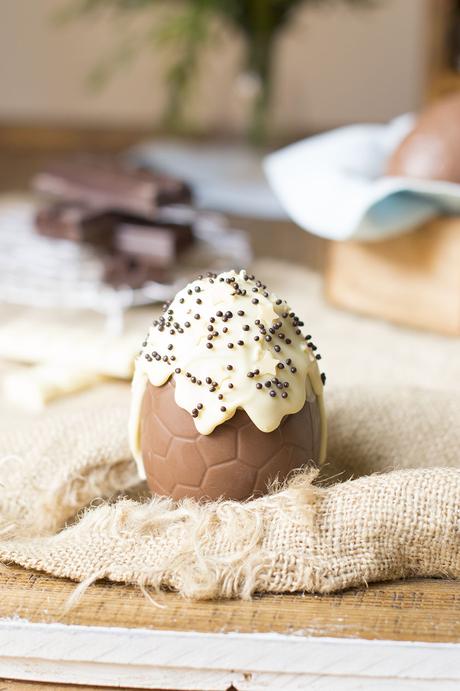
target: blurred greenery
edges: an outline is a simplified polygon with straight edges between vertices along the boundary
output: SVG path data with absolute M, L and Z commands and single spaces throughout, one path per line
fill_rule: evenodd
M 169 129 L 179 129 L 183 124 L 187 95 L 198 69 L 201 50 L 213 39 L 218 41 L 219 29 L 224 23 L 243 36 L 246 49 L 246 63 L 243 69 L 254 77 L 255 90 L 252 117 L 249 127 L 249 136 L 253 143 L 260 144 L 266 140 L 268 108 L 270 102 L 272 69 L 276 51 L 276 38 L 295 17 L 296 11 L 302 6 L 320 6 L 344 3 L 354 6 L 374 6 L 379 0 L 66 0 L 67 5 L 59 14 L 58 20 L 66 22 L 98 15 L 108 15 L 117 25 L 117 43 L 109 55 L 104 56 L 91 72 L 90 81 L 94 88 L 100 88 L 119 70 L 130 65 L 140 52 L 148 47 L 155 50 L 163 49 L 173 55 L 166 72 L 169 98 L 165 114 L 165 121 Z M 142 18 L 140 29 L 129 31 L 129 18 Z

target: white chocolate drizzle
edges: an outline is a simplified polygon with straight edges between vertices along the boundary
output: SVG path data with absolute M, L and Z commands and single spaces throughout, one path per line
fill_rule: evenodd
M 277 428 L 285 416 L 299 412 L 307 400 L 318 399 L 321 418 L 321 462 L 324 458 L 326 447 L 326 422 L 323 395 L 323 383 L 311 337 L 302 333 L 303 324 L 286 303 L 268 291 L 265 285 L 245 272 L 229 271 L 218 275 L 209 274 L 189 284 L 179 292 L 150 328 L 136 362 L 133 380 L 129 430 L 131 450 L 138 464 L 139 472 L 144 476 L 139 437 L 139 422 L 143 396 L 148 382 L 155 386 L 161 386 L 173 377 L 175 385 L 176 404 L 191 413 L 198 432 L 207 436 L 219 425 L 232 418 L 238 409 L 243 409 L 260 430 L 268 433 Z

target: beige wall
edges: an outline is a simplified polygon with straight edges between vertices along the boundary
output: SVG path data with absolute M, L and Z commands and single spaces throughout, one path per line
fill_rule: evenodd
M 326 127 L 357 120 L 381 120 L 418 106 L 421 100 L 424 84 L 427 11 L 427 0 L 381 0 L 376 9 L 354 10 L 341 6 L 299 12 L 298 20 L 282 39 L 277 67 L 275 121 L 281 130 L 294 131 Z M 148 124 L 158 122 L 164 100 L 160 60 L 148 52 L 130 69 L 121 73 L 99 94 L 90 93 L 84 78 L 98 58 L 113 46 L 113 33 L 123 29 L 103 21 L 82 22 L 57 28 L 52 19 L 53 13 L 67 4 L 65 0 L 0 0 L 0 120 L 37 120 L 74 123 Z M 200 80 L 189 110 L 191 119 L 205 128 L 225 127 L 238 130 L 244 122 L 245 103 L 236 84 L 242 48 L 235 37 L 227 36 L 216 48 L 208 50 L 204 68 L 205 77 Z

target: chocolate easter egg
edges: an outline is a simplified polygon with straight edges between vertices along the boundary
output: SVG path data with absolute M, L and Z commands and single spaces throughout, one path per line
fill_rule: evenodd
M 283 481 L 293 470 L 305 465 L 315 465 L 319 462 L 321 438 L 321 416 L 315 395 L 296 413 L 285 417 L 274 431 L 267 433 L 259 430 L 243 410 L 238 410 L 232 418 L 219 426 L 209 435 L 203 435 L 198 432 L 189 413 L 178 406 L 174 398 L 174 387 L 170 381 L 162 386 L 158 387 L 148 384 L 144 395 L 140 420 L 140 442 L 144 467 L 149 487 L 157 494 L 168 495 L 177 500 L 185 496 L 215 499 L 219 497 L 240 500 L 263 493 L 274 480 Z
M 286 302 L 270 292 L 265 284 L 245 272 L 229 271 L 200 277 L 180 291 L 150 328 L 135 366 L 130 417 L 130 445 L 141 476 L 146 478 L 152 491 L 178 499 L 185 496 L 200 498 L 222 497 L 240 499 L 265 492 L 273 479 L 283 480 L 293 469 L 312 463 L 320 463 L 325 455 L 326 423 L 323 395 L 324 376 L 319 372 L 317 347 L 303 330 L 304 324 Z

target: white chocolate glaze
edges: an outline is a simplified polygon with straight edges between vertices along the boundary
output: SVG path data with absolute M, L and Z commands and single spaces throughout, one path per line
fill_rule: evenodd
M 309 398 L 317 397 L 321 415 L 321 462 L 324 458 L 326 443 L 326 422 L 323 395 L 323 384 L 311 338 L 302 333 L 303 322 L 295 315 L 285 301 L 270 293 L 265 285 L 244 271 L 230 271 L 217 275 L 211 274 L 194 281 L 178 292 L 163 314 L 150 328 L 136 362 L 133 380 L 129 432 L 131 450 L 138 464 L 140 474 L 144 476 L 139 437 L 139 421 L 143 397 L 148 382 L 155 386 L 162 386 L 170 377 L 174 378 L 176 403 L 192 415 L 198 432 L 206 436 L 236 413 L 236 409 L 243 409 L 261 431 L 270 432 L 277 428 L 284 416 L 298 412 Z

